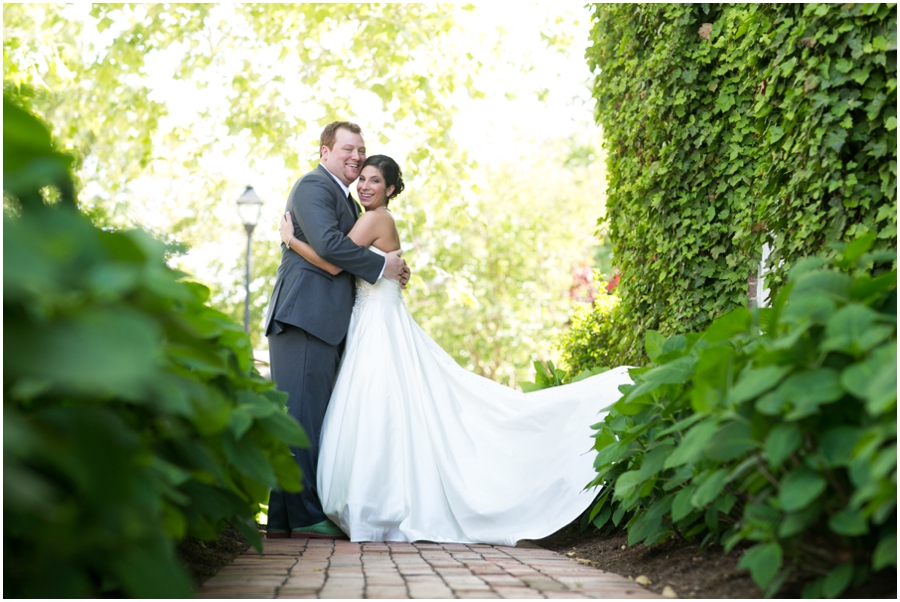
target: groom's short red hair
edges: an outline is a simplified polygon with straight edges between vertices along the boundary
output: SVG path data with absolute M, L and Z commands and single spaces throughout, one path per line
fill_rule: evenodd
M 332 151 L 335 143 L 337 129 L 338 130 L 343 128 L 355 134 L 362 135 L 360 126 L 354 123 L 346 121 L 336 121 L 327 125 L 323 130 L 320 137 L 320 158 L 321 156 L 321 150 L 323 146 L 327 148 Z

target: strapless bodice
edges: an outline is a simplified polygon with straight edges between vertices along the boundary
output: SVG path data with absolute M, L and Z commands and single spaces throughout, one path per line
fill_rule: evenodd
M 402 296 L 402 290 L 399 283 L 394 280 L 382 277 L 375 284 L 371 284 L 360 278 L 356 278 L 356 297 L 353 309 L 353 314 L 357 315 L 373 298 L 382 303 L 403 303 Z M 382 256 L 386 256 L 387 253 L 376 247 L 370 246 L 370 250 Z

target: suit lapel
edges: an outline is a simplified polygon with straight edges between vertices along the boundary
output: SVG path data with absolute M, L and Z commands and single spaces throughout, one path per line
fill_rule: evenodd
M 337 197 L 344 202 L 339 202 L 339 206 L 342 205 L 346 207 L 350 212 L 355 223 L 359 216 L 359 208 L 349 195 L 345 195 L 341 187 L 330 173 L 320 164 L 317 169 L 321 169 L 323 173 L 332 183 Z

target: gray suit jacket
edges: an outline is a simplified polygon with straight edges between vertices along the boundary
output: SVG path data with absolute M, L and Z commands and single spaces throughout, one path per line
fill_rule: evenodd
M 278 270 L 265 325 L 266 337 L 281 332 L 286 324 L 295 326 L 332 345 L 338 345 L 347 334 L 355 293 L 354 275 L 374 284 L 384 267 L 384 257 L 355 244 L 346 235 L 358 219 L 358 207 L 345 197 L 342 189 L 322 165 L 295 182 L 287 200 L 286 210 L 292 213 L 297 238 L 310 244 L 319 256 L 344 270 L 335 276 L 314 266 L 282 243 L 282 258 Z

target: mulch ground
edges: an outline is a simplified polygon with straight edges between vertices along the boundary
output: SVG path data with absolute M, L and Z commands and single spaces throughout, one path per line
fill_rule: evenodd
M 548 537 L 536 542 L 543 547 L 562 553 L 597 568 L 635 579 L 642 576 L 650 581 L 645 587 L 660 594 L 667 585 L 681 598 L 763 598 L 763 594 L 751 578 L 748 571 L 736 568 L 743 549 L 736 548 L 726 555 L 720 546 L 700 547 L 698 543 L 686 542 L 672 538 L 649 547 L 641 545 L 628 546 L 625 531 L 605 535 L 594 529 L 581 533 L 571 525 Z M 877 574 L 865 585 L 845 592 L 842 598 L 863 599 L 897 599 L 897 575 L 895 570 L 886 570 Z M 778 594 L 778 598 L 801 598 L 804 584 L 810 577 L 797 576 L 788 582 Z
M 234 526 L 228 525 L 225 531 L 219 535 L 218 541 L 206 542 L 186 537 L 177 547 L 176 551 L 182 563 L 188 571 L 196 588 L 206 580 L 214 575 L 223 567 L 229 564 L 250 546 L 249 542 Z

